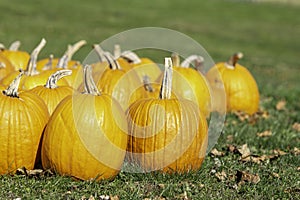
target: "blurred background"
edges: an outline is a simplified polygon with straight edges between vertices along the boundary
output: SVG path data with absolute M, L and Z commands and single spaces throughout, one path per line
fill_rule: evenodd
M 295 99 L 300 93 L 300 64 L 299 60 L 300 52 L 300 2 L 296 0 L 285 1 L 275 0 L 214 0 L 204 1 L 194 0 L 184 1 L 180 0 L 164 1 L 159 0 L 143 1 L 136 0 L 126 1 L 117 0 L 113 1 L 104 0 L 68 1 L 62 1 L 54 0 L 50 1 L 30 0 L 25 1 L 17 0 L 0 0 L 0 7 L 1 16 L 0 25 L 0 42 L 7 46 L 14 41 L 19 39 L 22 43 L 21 50 L 31 51 L 43 36 L 47 40 L 47 44 L 40 54 L 40 58 L 48 57 L 51 52 L 56 56 L 62 56 L 68 44 L 84 39 L 89 43 L 75 54 L 74 58 L 82 61 L 91 50 L 91 45 L 102 41 L 115 34 L 129 29 L 141 27 L 160 27 L 173 29 L 189 36 L 201 44 L 208 52 L 215 62 L 226 61 L 233 53 L 240 51 L 244 53 L 244 58 L 239 62 L 248 68 L 253 74 L 258 83 L 262 95 L 277 98 Z M 149 54 L 152 59 L 162 59 L 156 54 Z

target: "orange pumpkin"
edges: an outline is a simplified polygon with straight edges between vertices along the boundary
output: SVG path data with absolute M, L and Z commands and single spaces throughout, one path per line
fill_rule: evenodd
M 57 81 L 59 81 L 62 77 L 67 76 L 72 74 L 72 70 L 59 70 L 50 76 L 47 82 L 44 86 L 38 86 L 30 90 L 32 92 L 36 94 L 42 98 L 45 102 L 48 108 L 48 110 L 50 114 L 51 115 L 58 104 L 67 96 L 72 94 L 73 92 L 73 88 L 69 86 L 57 86 Z
M 10 49 L 1 49 L 0 51 L 0 55 L 1 55 L 7 58 L 11 63 L 16 71 L 20 69 L 25 69 L 30 58 L 29 52 L 23 51 L 18 50 L 20 43 L 19 41 L 15 41 L 14 44 L 13 42 L 9 48 Z
M 224 113 L 224 108 L 223 101 L 219 101 L 220 97 L 223 96 L 222 93 L 225 89 L 227 112 L 236 111 L 243 111 L 249 114 L 253 114 L 258 111 L 259 105 L 259 92 L 256 81 L 248 70 L 243 66 L 236 62 L 244 55 L 241 53 L 237 53 L 230 57 L 229 61 L 217 63 L 216 65 L 209 70 L 206 76 L 211 86 L 213 93 L 213 109 Z
M 198 106 L 193 102 L 187 99 L 171 98 L 172 80 L 172 63 L 171 58 L 165 58 L 165 70 L 160 92 L 160 97 L 155 99 L 151 98 L 138 100 L 130 106 L 127 113 L 129 133 L 129 140 L 127 149 L 128 153 L 126 157 L 127 166 L 137 167 L 142 171 L 152 171 L 157 170 L 169 173 L 181 173 L 199 169 L 204 159 L 207 146 L 208 132 L 207 123 L 205 117 L 199 110 Z
M 49 114 L 46 106 L 43 100 L 36 95 L 30 92 L 17 92 L 20 81 L 20 77 L 24 74 L 20 73 L 17 77 L 9 86 L 9 87 L 0 94 L 1 113 L 0 122 L 0 143 L 1 141 L 0 152 L 1 157 L 0 162 L 0 174 L 14 173 L 19 168 L 24 167 L 27 169 L 33 169 L 37 158 L 37 154 L 40 141 L 43 130 L 49 118 Z
M 42 163 L 44 168 L 49 168 L 57 172 L 62 175 L 69 175 L 83 180 L 94 179 L 98 180 L 112 178 L 116 176 L 120 169 L 123 163 L 127 144 L 127 130 L 126 117 L 120 105 L 110 96 L 105 94 L 101 94 L 96 87 L 91 75 L 91 67 L 87 65 L 84 69 L 84 92 L 75 94 L 67 97 L 57 106 L 51 117 L 45 130 L 42 146 Z

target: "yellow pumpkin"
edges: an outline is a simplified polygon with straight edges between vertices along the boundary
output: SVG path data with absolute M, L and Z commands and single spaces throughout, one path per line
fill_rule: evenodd
M 37 154 L 40 141 L 43 130 L 49 118 L 49 114 L 46 106 L 43 100 L 36 95 L 30 92 L 17 92 L 20 81 L 20 79 L 23 74 L 21 72 L 5 91 L 4 89 L 0 96 L 1 114 L 0 121 L 0 140 L 1 144 L 0 149 L 0 153 L 1 157 L 0 162 L 0 174 L 14 173 L 19 168 L 24 167 L 29 170 L 34 168 L 35 163 L 37 159 Z
M 113 97 L 119 102 L 123 109 L 124 110 L 126 110 L 131 103 L 130 100 L 131 93 L 140 85 L 140 83 L 135 71 L 131 71 L 127 72 L 122 69 L 117 61 L 113 59 L 112 55 L 110 53 L 106 52 L 100 52 L 102 55 L 103 53 L 105 58 L 109 64 L 109 68 L 106 68 L 99 78 L 98 76 L 98 78 L 97 85 L 98 89 L 102 91 L 105 94 L 111 95 Z
M 16 42 L 12 43 L 9 49 L 1 49 L 0 51 L 0 55 L 4 56 L 5 57 L 10 61 L 13 66 L 15 71 L 22 69 L 24 70 L 26 68 L 28 61 L 29 63 L 30 56 L 28 52 L 19 50 L 18 49 L 20 45 L 20 42 L 18 41 L 14 41 Z
M 73 88 L 69 86 L 57 86 L 57 81 L 59 81 L 62 77 L 67 76 L 72 74 L 72 70 L 59 70 L 53 74 L 48 78 L 47 83 L 43 86 L 38 86 L 30 90 L 31 92 L 36 94 L 42 98 L 45 102 L 48 108 L 48 110 L 50 114 L 51 115 L 58 104 L 67 96 L 73 94 Z
M 94 179 L 98 180 L 111 178 L 115 177 L 120 170 L 123 163 L 126 150 L 127 140 L 127 130 L 126 117 L 120 105 L 110 96 L 105 94 L 101 94 L 96 87 L 92 78 L 90 66 L 85 66 L 84 71 L 84 84 L 85 91 L 82 93 L 77 93 L 67 97 L 57 106 L 50 119 L 44 132 L 44 136 L 42 146 L 42 163 L 44 168 L 49 168 L 57 172 L 62 175 L 69 175 L 83 180 Z
M 211 97 L 209 85 L 204 75 L 203 75 L 193 68 L 189 67 L 189 65 L 183 67 L 180 63 L 179 57 L 177 54 L 173 54 L 173 57 L 172 57 L 174 65 L 173 70 L 174 68 L 173 79 L 172 84 L 173 92 L 177 95 L 195 102 L 199 107 L 202 113 L 207 117 L 209 116 L 211 108 Z M 157 80 L 157 82 L 161 82 L 162 78 L 162 74 Z
M 14 71 L 15 69 L 11 63 L 7 58 L 0 54 L 0 82 L 1 80 L 1 79 Z
M 223 103 L 217 100 L 222 96 L 222 91 L 226 90 L 225 91 L 227 112 L 236 111 L 243 111 L 249 114 L 253 114 L 258 111 L 259 107 L 259 92 L 256 81 L 249 71 L 243 66 L 237 63 L 240 58 L 244 55 L 241 53 L 237 53 L 230 57 L 229 62 L 222 62 L 218 63 L 214 66 L 207 72 L 206 76 L 211 86 L 213 93 L 213 99 L 214 107 L 213 109 L 218 111 L 223 112 L 222 107 L 224 108 Z
M 208 129 L 205 116 L 200 112 L 198 106 L 192 101 L 185 99 L 171 98 L 172 78 L 172 63 L 171 58 L 165 58 L 165 70 L 160 92 L 159 98 L 151 98 L 138 100 L 129 107 L 127 114 L 129 133 L 129 137 L 126 160 L 127 165 L 147 172 L 157 170 L 169 173 L 182 173 L 193 170 L 198 170 L 203 162 L 206 153 L 208 134 Z
M 149 58 L 143 57 L 144 58 L 139 58 L 135 53 L 131 51 L 127 51 L 121 52 L 120 46 L 119 45 L 115 45 L 114 57 L 119 62 L 121 67 L 126 71 L 134 70 L 137 74 L 141 82 L 143 81 L 143 77 L 147 75 L 148 76 L 149 76 L 151 80 L 155 80 L 160 76 L 161 72 L 161 70 L 157 64 Z
M 36 70 L 36 64 L 38 55 L 41 50 L 45 45 L 47 40 L 43 39 L 41 41 L 31 54 L 31 57 L 24 72 L 24 76 L 20 82 L 20 86 L 22 90 L 28 90 L 40 85 L 42 85 L 46 82 L 48 78 L 53 72 L 51 71 L 46 71 L 40 72 Z M 4 85 L 8 85 L 16 76 L 16 75 L 20 72 L 16 71 L 12 73 L 2 79 L 2 84 Z M 65 85 L 67 84 L 65 80 L 62 80 L 60 84 Z

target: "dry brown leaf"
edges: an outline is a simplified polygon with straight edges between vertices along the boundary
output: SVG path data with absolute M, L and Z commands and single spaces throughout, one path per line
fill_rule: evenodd
M 215 173 L 215 175 L 219 181 L 225 181 L 227 177 L 227 175 L 225 171 L 223 170 L 220 172 Z
M 110 196 L 110 200 L 119 200 L 119 198 L 116 194 L 115 196 Z
M 292 128 L 298 132 L 300 132 L 300 123 L 296 122 L 292 125 Z
M 236 150 L 236 146 L 232 145 L 233 144 L 229 144 L 227 145 L 229 152 L 234 153 Z
M 95 200 L 94 196 L 91 195 L 88 200 Z
M 246 162 L 251 162 L 259 164 L 262 162 L 272 159 L 276 158 L 274 157 L 279 157 L 275 155 L 264 155 L 260 156 L 252 155 L 250 156 L 246 156 L 248 157 L 241 158 L 241 161 Z
M 226 154 L 223 152 L 219 151 L 215 148 L 213 149 L 212 149 L 210 153 L 214 156 L 223 156 Z
M 300 155 L 300 149 L 296 147 L 294 147 L 294 149 L 292 151 L 293 154 L 297 156 Z
M 239 153 L 240 153 L 242 158 L 247 157 L 250 155 L 251 155 L 250 149 L 249 149 L 247 144 L 243 144 L 243 145 L 238 147 L 237 149 Z
M 249 119 L 250 117 L 250 115 L 244 112 L 240 111 L 234 111 L 234 114 L 238 117 L 240 121 L 244 121 Z
M 110 196 L 106 195 L 102 195 L 98 197 L 102 200 L 110 200 Z M 92 195 L 90 198 L 93 197 Z M 89 200 L 90 200 L 90 199 L 89 198 Z M 91 198 L 91 200 L 92 200 L 92 199 Z
M 286 155 L 287 153 L 281 150 L 277 149 L 273 150 L 273 153 L 278 156 Z
M 279 174 L 278 173 L 272 172 L 272 176 L 276 178 L 280 178 Z
M 286 105 L 286 101 L 284 100 L 280 100 L 276 105 L 276 109 L 279 110 L 284 110 Z
M 297 171 L 300 171 L 300 165 L 298 168 L 297 166 Z
M 243 171 L 237 171 L 236 177 L 237 175 L 237 181 L 239 185 L 242 184 L 244 184 L 246 182 L 257 184 L 260 180 L 260 178 L 258 174 L 253 174 Z
M 232 142 L 234 138 L 234 136 L 232 135 L 228 135 L 226 138 L 227 142 Z
M 22 168 L 17 169 L 17 172 L 16 173 L 21 175 L 30 176 L 38 176 L 40 175 L 45 171 L 41 169 L 28 170 L 24 167 Z
M 269 130 L 268 130 L 255 134 L 259 137 L 268 137 L 272 135 L 272 132 Z

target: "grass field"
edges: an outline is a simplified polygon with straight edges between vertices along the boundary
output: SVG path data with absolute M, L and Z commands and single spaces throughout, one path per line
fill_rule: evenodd
M 243 116 L 229 114 L 226 118 L 226 124 L 215 148 L 222 153 L 208 154 L 200 171 L 181 175 L 145 174 L 133 174 L 122 172 L 113 180 L 98 183 L 93 181 L 76 181 L 68 177 L 62 177 L 44 172 L 36 176 L 17 175 L 0 177 L 0 199 L 15 199 L 19 197 L 24 199 L 103 199 L 106 195 L 113 199 L 300 199 L 300 193 L 300 124 L 300 64 L 299 60 L 300 46 L 300 6 L 275 3 L 254 3 L 249 1 L 223 0 L 197 1 L 199 0 L 183 1 L 178 0 L 168 1 L 153 0 L 148 2 L 135 0 L 129 1 L 108 1 L 86 0 L 60 1 L 16 0 L 12 1 L 0 0 L 1 19 L 0 24 L 0 42 L 6 45 L 17 39 L 22 41 L 21 49 L 31 51 L 43 36 L 49 41 L 40 56 L 45 57 L 51 53 L 62 55 L 68 44 L 84 39 L 90 44 L 82 48 L 73 58 L 83 60 L 91 50 L 91 45 L 120 32 L 133 28 L 150 26 L 167 28 L 179 31 L 198 41 L 208 52 L 215 62 L 226 60 L 233 52 L 240 51 L 246 56 L 239 62 L 250 70 L 257 81 L 261 95 L 261 109 L 269 113 L 254 118 L 243 120 Z M 253 160 L 243 160 L 239 147 L 246 144 L 250 150 Z M 256 136 L 263 131 L 271 131 L 271 135 L 264 137 Z M 153 59 L 163 59 L 158 55 L 153 53 Z M 284 107 L 277 104 L 285 102 Z

